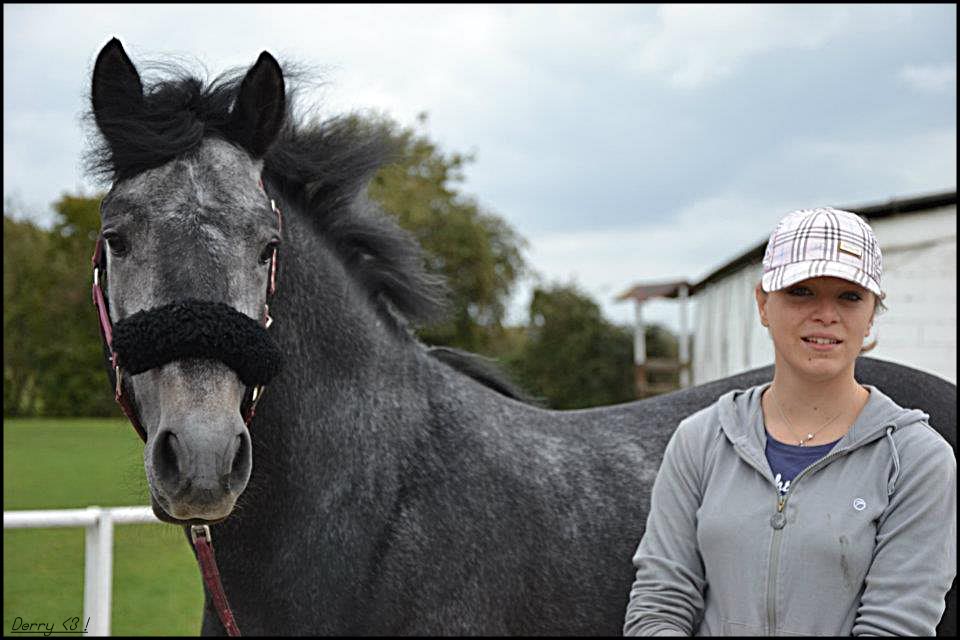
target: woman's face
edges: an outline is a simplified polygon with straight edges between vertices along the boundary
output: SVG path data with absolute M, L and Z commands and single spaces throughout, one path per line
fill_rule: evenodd
M 787 367 L 803 377 L 821 381 L 852 371 L 853 364 L 861 349 L 865 337 L 869 335 L 874 313 L 875 297 L 873 293 L 857 284 L 843 279 L 825 276 L 805 280 L 778 291 L 766 293 L 757 285 L 756 296 L 761 323 L 769 327 L 777 356 L 776 363 L 778 367 Z

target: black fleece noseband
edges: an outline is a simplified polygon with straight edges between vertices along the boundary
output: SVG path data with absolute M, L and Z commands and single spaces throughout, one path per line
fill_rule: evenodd
M 113 347 L 125 371 L 132 375 L 184 358 L 202 358 L 219 360 L 234 370 L 246 386 L 265 385 L 279 372 L 282 364 L 282 354 L 275 340 L 259 323 L 224 303 L 187 299 L 136 313 L 117 322 L 114 327 Z

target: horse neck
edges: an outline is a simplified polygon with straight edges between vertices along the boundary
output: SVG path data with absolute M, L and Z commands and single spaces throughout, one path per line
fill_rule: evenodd
M 312 491 L 366 491 L 392 473 L 391 465 L 414 438 L 414 430 L 425 421 L 428 412 L 427 381 L 431 373 L 424 350 L 417 342 L 400 334 L 388 324 L 357 283 L 350 278 L 342 264 L 303 219 L 292 219 L 287 228 L 296 239 L 284 245 L 276 301 L 271 305 L 275 334 L 286 356 L 283 372 L 264 398 L 262 421 L 276 426 L 265 427 L 259 462 L 275 468 L 274 481 L 281 477 Z

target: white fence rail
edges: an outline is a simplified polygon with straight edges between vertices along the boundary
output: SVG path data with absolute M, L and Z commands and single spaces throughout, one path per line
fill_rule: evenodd
M 86 528 L 85 541 L 85 558 L 83 622 L 87 635 L 110 636 L 112 589 L 113 539 L 113 524 L 147 524 L 160 522 L 154 515 L 150 507 L 121 507 L 105 508 L 91 506 L 84 509 L 21 511 L 4 511 L 3 516 L 4 529 L 21 528 L 82 527 Z

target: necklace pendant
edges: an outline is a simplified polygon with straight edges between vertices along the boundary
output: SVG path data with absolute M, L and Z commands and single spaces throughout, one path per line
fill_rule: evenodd
M 813 439 L 814 435 L 815 434 L 809 433 L 807 435 L 807 440 L 809 440 Z
M 798 444 L 798 446 L 803 447 L 805 446 L 804 442 L 805 442 L 804 440 L 800 440 Z

